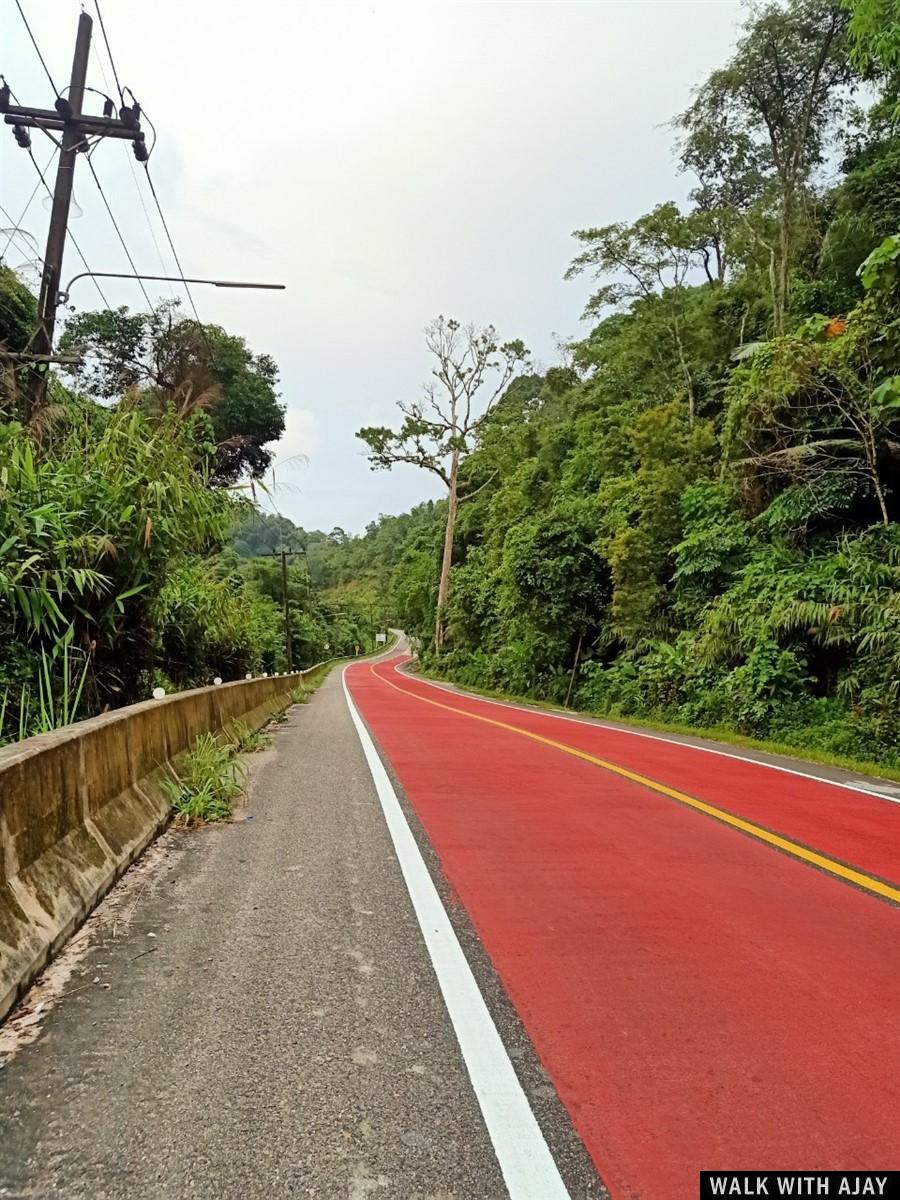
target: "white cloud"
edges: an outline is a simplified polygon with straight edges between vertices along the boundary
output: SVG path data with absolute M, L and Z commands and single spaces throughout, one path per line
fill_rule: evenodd
M 435 493 L 421 472 L 371 473 L 353 433 L 361 424 L 393 420 L 395 400 L 416 395 L 428 372 L 421 329 L 437 312 L 495 325 L 504 336 L 522 336 L 540 360 L 555 361 L 552 330 L 576 333 L 589 282 L 563 283 L 575 228 L 636 216 L 662 200 L 684 196 L 689 184 L 675 172 L 666 121 L 687 104 L 691 87 L 724 59 L 742 14 L 740 0 L 536 0 L 511 4 L 479 0 L 226 0 L 118 0 L 103 13 L 122 81 L 134 89 L 160 132 L 150 168 L 188 274 L 285 282 L 284 294 L 194 288 L 200 316 L 245 336 L 254 349 L 275 355 L 292 418 L 281 460 L 306 452 L 310 464 L 287 472 L 295 491 L 278 498 L 279 507 L 306 525 L 360 529 L 370 517 Z M 108 141 L 91 156 L 141 270 L 160 271 L 123 146 Z M 95 270 L 128 270 L 92 181 L 82 173 L 75 187 L 84 215 L 73 228 Z M 63 78 L 69 67 L 80 0 L 32 0 L 29 17 L 53 72 Z M 20 21 L 4 27 L 4 71 L 24 103 L 46 102 L 47 84 Z M 35 181 L 31 166 L 9 137 L 0 139 L 0 179 L 5 207 L 18 214 Z M 103 285 L 112 303 L 140 303 L 133 283 Z M 103 44 L 97 28 L 89 82 L 103 89 Z M 47 214 L 35 202 L 24 225 L 44 241 Z M 82 281 L 72 295 L 77 304 L 93 306 L 90 282 Z M 79 269 L 71 251 L 63 275 Z

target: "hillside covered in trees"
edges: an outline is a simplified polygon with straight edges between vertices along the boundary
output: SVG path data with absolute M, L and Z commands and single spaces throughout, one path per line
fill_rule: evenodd
M 367 586 L 389 596 L 393 617 L 420 640 L 425 665 L 466 684 L 561 701 L 575 672 L 574 704 L 594 712 L 734 730 L 799 746 L 900 765 L 900 141 L 896 73 L 900 63 L 900 19 L 890 0 L 791 0 L 752 10 L 732 58 L 698 86 L 690 107 L 672 121 L 678 164 L 693 183 L 687 207 L 667 200 L 631 221 L 578 231 L 569 275 L 594 279 L 586 336 L 570 345 L 563 365 L 519 374 L 478 425 L 471 441 L 420 406 L 404 407 L 403 430 L 362 430 L 375 467 L 389 466 L 410 443 L 458 451 L 460 482 L 471 495 L 456 516 L 442 651 L 435 652 L 435 613 L 447 504 L 426 504 L 401 517 L 382 517 L 360 538 L 334 542 L 321 552 L 331 584 Z
M 425 329 L 436 375 L 420 400 L 402 404 L 400 427 L 359 430 L 374 469 L 410 462 L 442 478 L 448 498 L 373 521 L 362 536 L 304 530 L 249 503 L 245 484 L 264 475 L 284 423 L 275 362 L 217 326 L 199 326 L 168 304 L 147 315 L 111 309 L 72 318 L 59 345 L 78 363 L 51 379 L 46 403 L 32 407 L 26 370 L 6 362 L 0 383 L 0 741 L 146 696 L 154 683 L 177 687 L 286 667 L 285 610 L 298 665 L 368 647 L 377 628 L 393 620 L 417 638 L 424 666 L 471 685 L 571 703 L 596 712 L 738 732 L 900 767 L 900 11 L 897 0 L 785 0 L 752 8 L 730 60 L 701 82 L 671 128 L 677 167 L 689 183 L 687 203 L 664 198 L 647 214 L 577 231 L 568 275 L 593 281 L 584 332 L 549 369 L 534 366 L 523 343 L 439 317 Z M 22 351 L 35 328 L 35 298 L 11 270 L 0 265 L 0 345 Z
M 68 378 L 51 376 L 47 400 L 32 404 L 30 373 L 2 352 L 24 349 L 35 326 L 36 298 L 9 268 L 0 267 L 0 744 L 117 706 L 148 698 L 154 685 L 169 690 L 286 669 L 285 602 L 292 635 L 294 665 L 304 666 L 372 644 L 372 631 L 355 608 L 327 604 L 311 590 L 303 567 L 290 563 L 285 594 L 280 561 L 272 556 L 241 557 L 229 548 L 234 527 L 255 511 L 241 486 L 263 475 L 284 425 L 275 364 L 268 356 L 253 354 L 241 338 L 185 318 L 170 304 L 144 316 L 122 309 L 83 314 L 69 322 L 61 343 L 81 357 Z

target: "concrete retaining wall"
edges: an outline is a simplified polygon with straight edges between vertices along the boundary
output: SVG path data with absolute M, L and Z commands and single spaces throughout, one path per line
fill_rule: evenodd
M 235 717 L 256 729 L 290 703 L 289 694 L 307 672 L 196 689 L 127 707 L 0 749 L 0 1020 L 103 895 L 169 820 L 170 808 L 158 785 L 165 765 L 178 758 L 201 732 L 222 730 Z

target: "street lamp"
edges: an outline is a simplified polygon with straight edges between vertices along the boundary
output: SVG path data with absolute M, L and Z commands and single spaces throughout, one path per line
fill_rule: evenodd
M 57 302 L 61 305 L 67 304 L 72 285 L 81 278 L 110 278 L 164 281 L 183 283 L 206 284 L 220 288 L 275 290 L 285 290 L 286 285 L 277 283 L 266 283 L 222 280 L 177 276 L 136 274 L 132 273 L 84 271 L 73 276 L 66 288 L 59 292 Z

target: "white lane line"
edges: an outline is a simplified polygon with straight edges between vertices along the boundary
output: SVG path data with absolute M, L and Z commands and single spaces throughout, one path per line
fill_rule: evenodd
M 470 968 L 408 824 L 389 777 L 347 687 L 345 667 L 342 678 L 346 701 L 371 773 L 402 872 L 454 1031 L 511 1200 L 571 1200 Z
M 646 732 L 613 724 L 597 719 L 582 718 L 572 715 L 532 708 L 514 703 L 480 696 L 462 689 L 456 689 L 416 675 L 408 674 L 402 670 L 403 663 L 394 667 L 394 672 L 448 694 L 510 709 L 522 713 L 551 718 L 673 745 L 696 751 L 755 765 L 879 799 L 894 804 L 900 804 L 900 795 L 889 795 L 888 791 L 898 791 L 887 781 L 882 785 L 871 785 L 863 786 L 855 782 L 843 782 L 812 773 L 721 749 L 698 745 L 661 734 Z

